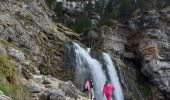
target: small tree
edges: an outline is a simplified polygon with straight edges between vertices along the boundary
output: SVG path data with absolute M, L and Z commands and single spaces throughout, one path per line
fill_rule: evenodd
M 74 22 L 72 26 L 71 24 L 72 29 L 77 32 L 79 33 L 83 32 L 88 29 L 91 25 L 91 23 L 89 19 L 86 17 L 82 16 L 77 18 L 76 17 L 75 24 Z

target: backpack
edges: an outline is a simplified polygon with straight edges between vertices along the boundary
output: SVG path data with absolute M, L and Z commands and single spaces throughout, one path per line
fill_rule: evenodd
M 89 90 L 85 87 L 85 83 L 84 86 L 83 92 L 87 92 Z
M 90 88 L 93 88 L 93 82 L 92 81 L 88 82 L 90 83 Z

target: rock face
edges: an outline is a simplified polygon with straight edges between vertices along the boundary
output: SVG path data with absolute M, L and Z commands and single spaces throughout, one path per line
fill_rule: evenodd
M 84 44 L 85 44 L 93 49 L 98 50 L 103 50 L 111 55 L 113 61 L 117 68 L 117 72 L 119 73 L 120 81 L 124 90 L 125 99 L 129 100 L 135 100 L 135 98 L 148 99 L 152 99 L 156 98 L 162 100 L 166 99 L 162 95 L 162 94 L 154 88 L 156 87 L 164 92 L 161 92 L 169 98 L 169 42 L 169 24 L 167 21 L 167 14 L 170 11 L 164 10 L 160 11 L 150 11 L 142 13 L 138 16 L 129 20 L 129 25 L 128 27 L 120 25 L 112 26 L 113 27 L 105 26 L 99 28 L 101 29 L 93 29 L 97 32 L 96 37 L 88 36 L 88 34 L 84 34 L 83 39 Z M 150 83 L 143 82 L 149 78 L 150 82 L 153 83 L 155 87 L 145 85 Z M 147 88 L 149 94 L 145 95 L 143 92 L 142 88 Z M 145 79 L 140 79 L 137 77 L 142 76 L 142 72 L 146 76 Z M 142 87 L 140 83 L 142 82 L 146 84 Z M 92 38 L 96 42 L 91 42 Z M 154 98 L 153 94 L 157 94 Z M 139 83 L 135 80 L 140 80 Z M 89 40 L 91 44 L 89 46 Z M 96 55 L 100 56 L 100 53 Z M 98 58 L 100 61 L 100 57 Z
M 109 51 L 110 54 L 116 54 L 120 55 L 118 54 L 123 54 L 125 52 L 125 48 L 124 45 L 127 41 L 126 40 L 126 34 L 125 36 L 126 32 L 124 30 L 118 27 L 114 28 L 109 27 L 105 26 L 103 27 L 100 28 L 101 33 L 102 31 L 101 36 L 103 40 L 103 47 L 104 51 Z
M 80 95 L 80 92 L 76 92 L 79 90 L 71 83 L 63 82 L 53 77 L 41 75 L 42 74 L 49 74 L 58 78 L 63 79 L 63 75 L 61 74 L 64 68 L 64 64 L 63 57 L 62 53 L 64 52 L 64 44 L 72 40 L 78 40 L 79 36 L 71 30 L 58 23 L 54 23 L 51 18 L 53 12 L 50 12 L 44 1 L 45 0 L 33 0 L 29 1 L 25 0 L 1 0 L 0 3 L 0 55 L 4 55 L 12 59 L 13 63 L 12 63 L 15 68 L 21 75 L 21 79 L 23 79 L 21 83 L 24 84 L 33 95 L 33 100 L 73 100 L 77 99 L 83 100 L 87 100 L 87 98 Z M 4 95 L 0 95 L 0 100 L 10 100 L 12 99 Z
M 14 59 L 21 64 L 20 66 L 26 66 L 24 65 L 25 61 L 30 63 L 26 65 L 31 69 L 25 68 L 28 72 L 34 72 L 30 66 L 35 66 L 44 74 L 50 74 L 59 78 L 60 74 L 55 72 L 58 71 L 62 72 L 64 66 L 62 54 L 64 52 L 63 47 L 64 49 L 64 43 L 71 40 L 68 38 L 71 37 L 75 39 L 78 39 L 78 35 L 74 33 L 69 29 L 63 26 L 53 22 L 51 21 L 52 12 L 50 12 L 45 3 L 44 0 L 21 1 L 14 0 L 5 0 L 0 1 L 0 53 L 11 56 Z M 44 70 L 46 66 L 46 69 L 48 66 L 48 70 Z M 23 67 L 21 68 L 24 69 Z
M 168 15 L 169 10 L 167 9 L 159 12 L 153 11 L 147 12 L 136 18 L 130 20 L 130 26 L 135 26 L 130 28 L 134 31 L 138 31 L 139 32 L 134 32 L 133 36 L 130 38 L 133 38 L 134 39 L 130 41 L 133 45 L 137 45 L 136 50 L 138 51 L 136 51 L 140 56 L 142 64 L 142 72 L 149 78 L 151 82 L 161 90 L 165 95 L 166 93 L 167 98 L 170 98 L 170 61 L 169 57 L 170 53 L 170 36 L 169 38 L 170 32 L 170 27 L 168 22 Z
M 140 90 L 137 85 L 135 86 L 136 82 L 133 82 L 133 79 L 128 79 L 132 76 L 127 73 L 132 72 L 128 69 L 134 70 L 129 67 L 128 64 L 131 61 L 139 63 L 134 65 L 132 65 L 137 67 L 141 66 L 141 70 L 142 72 L 150 81 L 155 86 L 168 98 L 170 98 L 170 77 L 169 68 L 170 64 L 169 60 L 170 46 L 170 40 L 169 36 L 170 32 L 170 28 L 168 20 L 169 20 L 168 15 L 170 10 L 169 9 L 165 9 L 161 11 L 149 11 L 142 13 L 141 13 L 137 16 L 129 20 L 129 24 L 128 28 L 123 27 L 119 26 L 113 27 L 109 27 L 105 26 L 100 28 L 100 33 L 99 38 L 103 41 L 99 44 L 101 45 L 102 43 L 102 49 L 110 54 L 115 64 L 117 64 L 119 73 L 121 80 L 122 85 L 125 90 L 126 99 L 128 99 L 129 93 L 132 93 L 130 97 L 131 99 L 138 98 L 144 98 L 139 91 L 141 91 Z M 157 96 L 158 97 L 155 98 L 163 100 L 161 96 Z M 127 88 L 133 88 L 131 92 L 131 90 L 127 90 Z M 130 74 L 135 75 L 133 72 Z M 121 59 L 123 58 L 127 59 L 125 60 Z M 127 96 L 126 94 L 126 90 L 128 94 Z M 130 85 L 135 84 L 132 86 Z M 147 98 L 150 99 L 152 98 Z
M 56 14 L 57 16 L 55 16 L 54 19 L 56 19 L 56 17 L 57 17 L 59 22 L 61 22 L 69 27 L 75 23 L 76 23 L 77 19 L 79 19 L 81 15 L 82 16 L 88 19 L 91 24 L 90 27 L 95 27 L 99 22 L 101 18 L 100 14 L 95 12 L 92 8 L 87 8 L 90 7 L 95 6 L 95 3 L 101 4 L 100 3 L 98 0 L 90 0 L 92 1 L 86 0 L 82 1 L 74 0 L 71 1 L 67 0 L 61 0 L 57 1 L 58 0 L 54 1 L 52 2 L 54 3 L 50 4 L 50 9 L 53 9 L 55 13 L 55 9 L 57 9 L 62 10 L 58 12 L 61 14 L 58 15 L 57 15 L 59 13 L 56 13 Z M 56 4 L 58 7 L 55 8 Z M 106 5 L 102 5 L 100 6 L 104 6 Z M 61 13 L 59 12 L 63 12 Z M 61 17 L 63 18 L 60 18 Z
M 13 56 L 15 60 L 16 58 L 16 60 L 21 62 L 25 60 L 25 58 L 24 53 L 20 51 L 13 48 L 9 48 L 11 47 L 7 48 L 8 55 L 12 56 L 12 58 Z

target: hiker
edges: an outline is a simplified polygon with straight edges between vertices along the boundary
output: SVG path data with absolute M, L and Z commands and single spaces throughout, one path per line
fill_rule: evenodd
M 93 100 L 94 98 L 93 84 L 93 81 L 91 79 L 90 81 L 86 81 L 85 85 L 84 86 L 84 92 L 88 92 L 88 95 L 89 99 Z
M 112 92 L 116 89 L 115 88 L 111 83 L 110 85 L 108 81 L 105 81 L 105 84 L 103 88 L 103 97 L 105 93 L 107 100 L 111 100 L 112 96 Z

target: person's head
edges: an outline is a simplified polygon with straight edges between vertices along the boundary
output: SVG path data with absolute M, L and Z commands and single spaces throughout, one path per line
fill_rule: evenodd
M 110 82 L 107 80 L 106 79 L 105 84 L 108 84 Z

